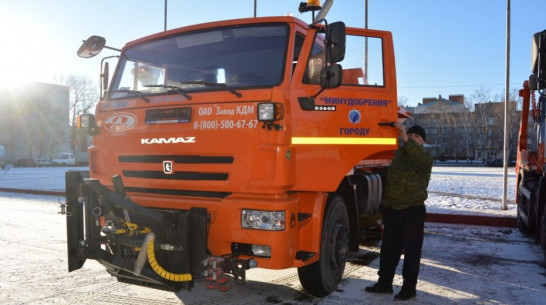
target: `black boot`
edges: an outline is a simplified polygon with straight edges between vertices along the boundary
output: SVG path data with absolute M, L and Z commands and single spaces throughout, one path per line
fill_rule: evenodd
M 399 293 L 394 296 L 394 299 L 402 301 L 409 300 L 416 297 L 416 289 L 414 288 L 406 288 L 403 286 Z
M 393 294 L 392 284 L 387 284 L 379 283 L 379 282 L 371 286 L 366 287 L 365 290 L 366 292 L 375 293 Z

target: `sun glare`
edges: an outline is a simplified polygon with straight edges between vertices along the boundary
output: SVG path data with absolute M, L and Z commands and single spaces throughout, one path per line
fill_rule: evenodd
M 0 74 L 0 89 L 7 89 L 12 88 L 33 80 L 39 80 L 47 74 L 46 67 L 48 65 L 46 55 L 49 48 L 38 26 L 27 20 L 20 18 L 8 17 L 6 18 L 0 18 L 0 35 L 1 39 L 0 46 L 0 56 L 2 71 Z

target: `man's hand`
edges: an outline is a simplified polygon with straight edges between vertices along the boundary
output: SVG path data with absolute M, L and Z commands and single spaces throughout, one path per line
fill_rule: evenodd
M 400 136 L 404 144 L 406 141 L 407 143 L 408 137 L 406 130 L 406 129 L 403 124 L 399 122 L 395 122 L 394 125 L 397 128 L 399 136 Z

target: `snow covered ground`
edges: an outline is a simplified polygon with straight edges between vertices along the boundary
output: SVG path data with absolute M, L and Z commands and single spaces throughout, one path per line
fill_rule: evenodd
M 71 273 L 66 272 L 66 237 L 64 216 L 56 214 L 59 210 L 57 196 L 31 195 L 0 192 L 0 208 L 3 212 L 0 222 L 0 304 L 246 304 L 336 304 L 382 304 L 393 303 L 392 295 L 375 295 L 366 293 L 363 288 L 376 282 L 379 261 L 373 254 L 379 250 L 373 247 L 361 249 L 362 257 L 352 259 L 347 265 L 344 277 L 337 291 L 326 297 L 317 299 L 302 292 L 295 269 L 279 270 L 253 269 L 247 272 L 247 285 L 232 285 L 232 289 L 226 293 L 206 289 L 201 283 L 196 283 L 194 290 L 175 294 L 119 283 L 105 272 L 103 267 L 94 261 L 87 261 L 82 269 Z M 496 227 L 427 223 L 417 298 L 406 304 L 546 304 L 546 271 L 544 267 L 542 249 L 528 237 L 522 236 L 516 229 Z M 452 167 L 438 166 L 433 168 L 427 204 L 428 212 L 515 216 L 515 205 L 509 204 L 507 211 L 500 211 L 502 192 L 502 169 L 481 167 Z M 0 170 L 0 188 L 32 189 L 63 192 L 64 188 L 64 171 L 68 168 L 15 168 L 8 170 Z M 508 183 L 508 200 L 514 200 L 515 173 L 510 167 Z M 402 283 L 400 262 L 394 282 L 396 293 Z M 365 261 L 371 254 L 372 260 Z
M 501 202 L 503 191 L 503 169 L 499 168 L 475 166 L 464 167 L 460 166 L 434 166 L 429 187 L 429 198 L 426 203 L 428 212 L 450 214 L 464 214 L 516 216 L 516 208 L 514 204 L 515 192 L 515 172 L 513 167 L 508 169 L 507 191 L 508 210 L 501 210 Z M 0 188 L 6 188 L 40 190 L 63 192 L 65 187 L 64 176 L 65 170 L 81 170 L 85 167 L 39 167 L 37 168 L 12 168 L 8 170 L 0 170 Z
M 501 210 L 503 191 L 503 169 L 494 167 L 470 166 L 471 167 L 453 166 L 434 166 L 432 170 L 432 174 L 428 189 L 429 193 L 429 197 L 426 203 L 428 212 L 451 214 L 466 214 L 500 216 L 511 216 L 516 217 L 515 193 L 516 189 L 516 175 L 514 167 L 508 169 L 507 174 L 507 210 Z
M 64 192 L 65 188 L 65 172 L 68 170 L 87 170 L 87 167 L 40 167 L 18 168 L 12 167 L 4 170 L 0 169 L 0 188 L 7 188 L 51 191 Z

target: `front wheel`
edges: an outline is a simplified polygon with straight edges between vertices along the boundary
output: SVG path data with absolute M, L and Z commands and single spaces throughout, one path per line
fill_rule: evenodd
M 336 289 L 342 277 L 345 268 L 348 250 L 349 236 L 349 223 L 347 211 L 343 199 L 338 196 L 333 196 L 328 201 L 324 217 L 321 239 L 320 253 L 320 257 L 318 261 L 307 266 L 298 268 L 298 275 L 301 283 L 304 289 L 313 295 L 319 297 L 327 295 Z

